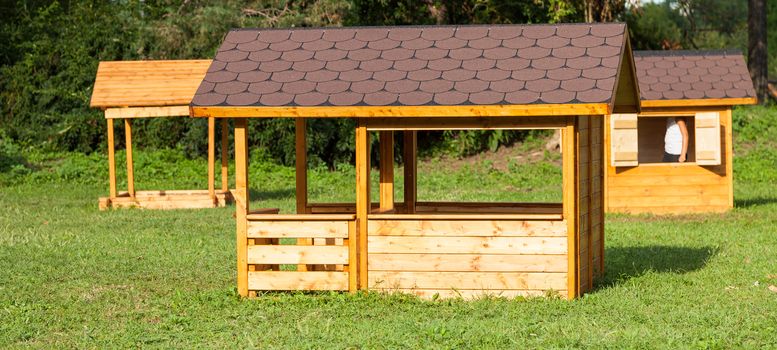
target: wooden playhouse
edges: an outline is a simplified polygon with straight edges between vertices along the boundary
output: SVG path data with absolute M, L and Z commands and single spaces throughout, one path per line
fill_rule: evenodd
M 109 197 L 99 198 L 99 209 L 126 207 L 137 207 L 151 209 L 201 208 L 223 206 L 231 200 L 228 187 L 227 156 L 228 129 L 226 120 L 222 120 L 221 129 L 222 161 L 221 168 L 222 182 L 220 191 L 215 189 L 215 119 L 209 119 L 208 132 L 208 190 L 170 190 L 136 191 L 134 184 L 134 171 L 132 155 L 132 121 L 139 118 L 174 117 L 189 117 L 188 105 L 212 61 L 209 60 L 173 60 L 171 61 L 142 61 L 100 62 L 90 103 L 90 107 L 103 109 L 107 123 L 108 152 L 109 162 Z M 114 127 L 114 119 L 124 120 L 127 174 L 127 191 L 119 193 L 116 187 L 116 177 Z
M 674 214 L 698 212 L 723 212 L 733 207 L 732 138 L 732 105 L 756 103 L 755 93 L 744 59 L 739 51 L 634 51 L 641 100 L 641 113 L 615 114 L 608 117 L 608 129 L 605 138 L 606 150 L 605 207 L 607 212 Z M 684 163 L 662 163 L 666 118 L 684 117 L 688 126 L 689 136 L 688 160 Z
M 408 292 L 427 297 L 475 296 L 479 295 L 524 296 L 555 294 L 572 299 L 591 289 L 595 279 L 603 273 L 604 256 L 603 187 L 603 143 L 605 114 L 637 112 L 639 100 L 626 28 L 624 24 L 566 24 L 558 25 L 517 25 L 292 29 L 241 29 L 229 31 L 191 105 L 192 117 L 235 119 L 237 258 L 237 283 L 240 296 L 253 296 L 261 290 L 368 290 Z M 563 140 L 563 201 L 556 203 L 457 203 L 419 202 L 416 198 L 416 131 L 434 129 L 560 129 Z M 262 198 L 249 198 L 247 125 L 252 118 L 296 118 L 297 128 L 296 214 L 264 214 L 248 205 Z M 307 198 L 305 118 L 349 118 L 355 122 L 355 203 L 309 203 Z M 405 158 L 404 202 L 394 201 L 393 139 L 401 131 Z M 380 177 L 377 203 L 370 198 L 370 133 L 379 133 Z

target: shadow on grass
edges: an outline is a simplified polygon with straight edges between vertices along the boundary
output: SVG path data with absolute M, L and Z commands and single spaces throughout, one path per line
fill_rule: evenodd
M 717 247 L 701 247 L 697 248 L 670 246 L 652 245 L 650 246 L 628 247 L 617 247 L 607 248 L 605 254 L 605 277 L 600 284 L 596 285 L 596 289 L 617 285 L 630 279 L 638 277 L 650 272 L 681 274 L 698 270 L 704 267 L 710 259 L 718 253 Z
M 777 198 L 773 197 L 756 197 L 758 198 L 742 199 L 735 199 L 734 204 L 735 208 L 748 208 L 756 206 L 766 205 L 773 204 L 777 203 Z
M 290 189 L 274 190 L 266 191 L 250 188 L 249 191 L 249 196 L 250 200 L 254 201 L 259 200 L 275 200 L 290 199 L 294 199 L 296 194 L 294 188 Z

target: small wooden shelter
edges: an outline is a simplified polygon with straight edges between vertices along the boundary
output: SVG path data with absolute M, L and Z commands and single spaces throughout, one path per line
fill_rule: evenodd
M 229 31 L 191 105 L 192 116 L 235 119 L 237 254 L 237 282 L 239 294 L 247 297 L 266 290 L 371 290 L 408 292 L 427 297 L 474 296 L 478 295 L 529 296 L 551 293 L 572 299 L 591 289 L 595 278 L 603 274 L 604 254 L 603 189 L 603 154 L 604 116 L 616 112 L 637 112 L 639 99 L 625 24 L 564 24 L 556 25 L 511 25 L 270 29 L 240 29 Z M 556 203 L 460 203 L 418 202 L 416 194 L 416 131 L 433 129 L 560 129 L 563 140 L 563 201 Z M 296 214 L 256 214 L 249 206 L 247 125 L 251 118 L 296 118 L 297 128 Z M 355 121 L 356 175 L 354 181 L 355 203 L 309 203 L 307 196 L 305 124 L 307 118 L 349 118 Z M 403 203 L 394 201 L 393 139 L 396 132 L 403 132 L 405 167 Z M 370 200 L 370 132 L 379 132 L 380 178 L 378 202 Z M 277 245 L 281 238 L 296 238 L 296 245 Z M 278 268 L 284 264 L 297 265 L 296 271 Z
M 733 207 L 732 130 L 732 105 L 756 103 L 754 89 L 742 54 L 738 51 L 634 51 L 641 100 L 641 113 L 614 114 L 608 117 L 608 131 L 606 137 L 606 212 L 670 214 L 726 211 Z M 666 118 L 684 117 L 689 128 L 689 144 L 687 161 L 683 163 L 662 163 Z
M 132 154 L 132 121 L 137 118 L 176 117 L 189 117 L 189 104 L 211 63 L 211 60 L 172 60 L 168 61 L 138 61 L 100 62 L 90 103 L 90 107 L 103 109 L 107 123 L 108 152 L 109 162 L 109 197 L 99 198 L 99 209 L 126 207 L 136 207 L 153 209 L 202 208 L 224 206 L 231 198 L 228 187 L 227 158 L 228 129 L 226 120 L 222 120 L 222 162 L 221 166 L 222 178 L 221 190 L 215 190 L 215 119 L 209 118 L 208 135 L 208 190 L 170 190 L 136 191 L 134 184 L 134 174 Z M 128 187 L 126 192 L 117 193 L 116 182 L 114 127 L 114 119 L 124 119 Z

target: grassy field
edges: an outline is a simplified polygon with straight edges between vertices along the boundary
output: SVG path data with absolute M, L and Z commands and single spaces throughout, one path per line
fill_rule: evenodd
M 578 300 L 485 298 L 470 302 L 458 300 L 422 301 L 404 294 L 274 293 L 250 301 L 236 297 L 234 222 L 231 208 L 173 211 L 97 211 L 97 197 L 107 194 L 105 159 L 98 155 L 29 154 L 28 161 L 34 169 L 20 175 L 6 175 L 0 190 L 0 348 L 116 348 L 139 347 L 182 348 L 583 348 L 777 348 L 777 292 L 769 289 L 777 280 L 777 111 L 754 107 L 736 111 L 735 209 L 728 213 L 671 217 L 608 215 L 606 229 L 606 276 L 593 291 Z M 464 166 L 450 166 L 450 162 L 432 161 L 422 164 L 419 185 L 421 200 L 559 200 L 560 171 L 548 154 L 549 162 L 510 162 L 503 170 L 486 161 L 476 161 Z M 136 158 L 138 188 L 182 188 L 205 187 L 204 178 L 196 172 L 204 167 L 204 161 L 183 159 L 176 151 L 139 152 Z M 255 161 L 251 167 L 252 194 L 258 205 L 279 207 L 288 212 L 293 208 L 293 169 Z M 318 201 L 353 200 L 354 169 L 345 167 L 333 172 L 322 169 L 311 169 L 311 196 Z M 164 165 L 175 163 L 174 171 Z

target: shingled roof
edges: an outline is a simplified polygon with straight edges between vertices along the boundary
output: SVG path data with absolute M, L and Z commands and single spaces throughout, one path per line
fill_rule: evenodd
M 734 104 L 755 102 L 755 91 L 745 62 L 742 53 L 736 50 L 695 51 L 678 50 L 674 51 L 634 51 L 634 57 L 641 99 L 644 106 L 646 101 L 701 100 L 718 100 L 707 104 L 716 104 L 725 103 Z M 705 101 L 697 101 L 701 106 Z
M 625 24 L 508 25 L 380 27 L 320 28 L 308 29 L 236 29 L 228 32 L 190 106 L 249 106 L 260 107 L 283 106 L 428 106 L 568 104 L 612 103 L 627 40 Z

